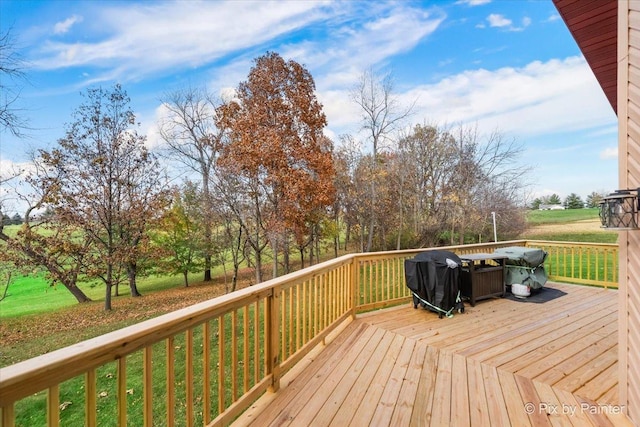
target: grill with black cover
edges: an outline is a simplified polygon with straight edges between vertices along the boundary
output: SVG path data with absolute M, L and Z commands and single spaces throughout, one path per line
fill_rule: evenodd
M 452 317 L 455 310 L 463 312 L 464 306 L 461 300 L 459 291 L 461 260 L 456 254 L 443 250 L 430 250 L 418 254 L 412 259 L 408 259 L 404 261 L 406 286 L 412 291 L 414 308 L 420 306 L 438 313 L 441 319 L 443 316 Z

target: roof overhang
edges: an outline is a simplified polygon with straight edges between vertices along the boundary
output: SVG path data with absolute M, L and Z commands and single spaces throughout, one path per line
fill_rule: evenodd
M 617 36 L 618 4 L 617 0 L 553 0 L 555 6 L 581 50 L 586 60 L 615 112 L 617 113 Z

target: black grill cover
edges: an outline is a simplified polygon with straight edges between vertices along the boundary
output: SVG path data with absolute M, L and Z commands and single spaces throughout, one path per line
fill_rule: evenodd
M 459 288 L 461 261 L 457 255 L 451 252 L 442 250 L 433 250 L 420 253 L 412 259 L 405 260 L 404 264 L 405 270 L 405 278 L 407 286 L 413 293 L 414 308 L 417 308 L 418 304 L 437 313 L 449 315 L 459 304 Z

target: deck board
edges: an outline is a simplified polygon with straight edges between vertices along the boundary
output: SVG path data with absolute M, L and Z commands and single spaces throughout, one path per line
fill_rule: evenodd
M 615 405 L 617 401 L 617 291 L 565 284 L 550 283 L 546 286 L 563 291 L 567 295 L 539 304 L 498 298 L 482 301 L 449 319 L 439 319 L 437 314 L 407 305 L 360 315 L 294 378 L 284 377 L 282 390 L 261 399 L 269 399 L 267 405 L 258 402 L 235 422 L 235 426 L 292 425 L 336 426 L 356 425 L 430 426 L 499 426 L 576 426 L 625 425 L 626 417 L 615 414 L 585 412 L 580 405 Z M 526 411 L 529 404 L 534 410 Z

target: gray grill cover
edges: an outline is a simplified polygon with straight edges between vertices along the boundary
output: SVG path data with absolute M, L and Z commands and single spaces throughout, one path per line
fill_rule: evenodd
M 505 282 L 507 285 L 518 284 L 528 285 L 531 289 L 540 289 L 546 284 L 548 276 L 544 268 L 544 262 L 548 253 L 541 249 L 536 248 L 516 247 L 497 248 L 493 253 L 509 257 L 505 266 Z

